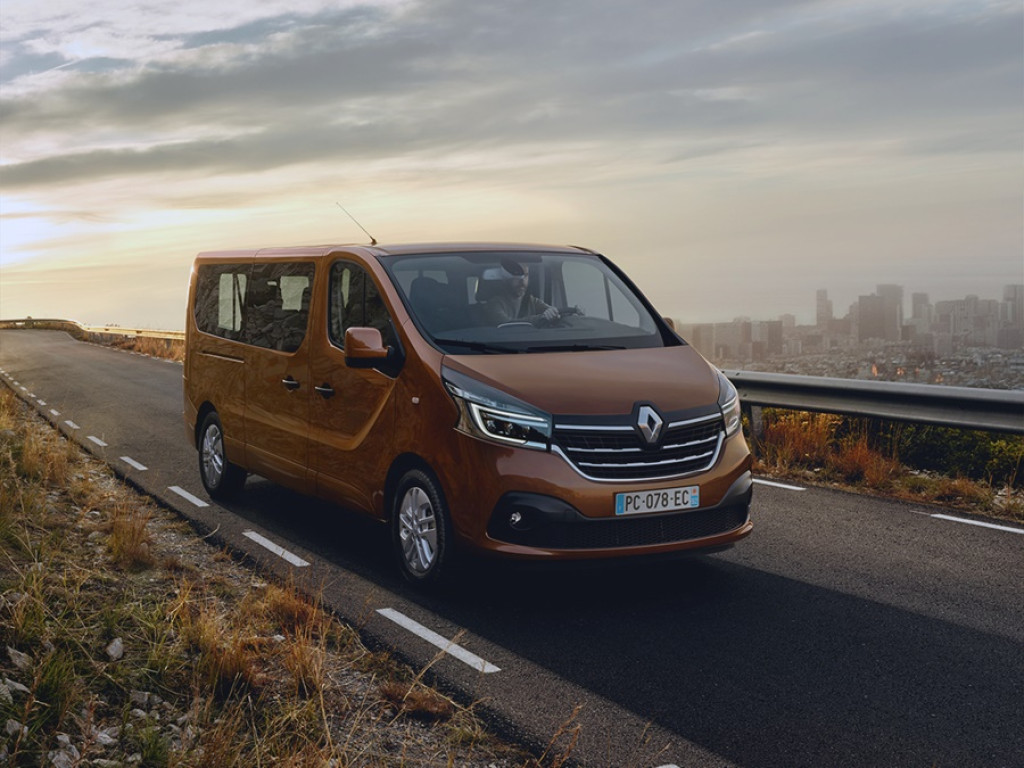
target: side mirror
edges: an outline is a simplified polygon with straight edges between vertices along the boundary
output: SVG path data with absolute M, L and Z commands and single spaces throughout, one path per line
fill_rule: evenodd
M 389 349 L 384 347 L 381 332 L 377 328 L 363 327 L 352 327 L 345 332 L 344 348 L 346 365 L 353 368 L 374 368 L 387 360 L 389 355 Z

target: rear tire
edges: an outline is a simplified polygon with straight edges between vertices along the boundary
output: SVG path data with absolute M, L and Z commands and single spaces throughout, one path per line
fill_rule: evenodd
M 229 461 L 226 457 L 224 446 L 224 433 L 219 417 L 215 411 L 211 411 L 204 419 L 200 430 L 198 443 L 200 476 L 204 487 L 211 498 L 218 500 L 226 500 L 236 495 L 241 490 L 246 478 L 246 471 Z
M 419 586 L 435 586 L 448 574 L 453 556 L 453 537 L 449 513 L 438 483 L 426 472 L 414 469 L 406 473 L 398 484 L 394 498 L 391 518 L 393 543 L 402 574 L 410 582 Z

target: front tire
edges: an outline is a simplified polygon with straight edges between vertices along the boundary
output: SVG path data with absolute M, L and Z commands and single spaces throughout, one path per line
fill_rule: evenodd
M 429 474 L 420 470 L 410 470 L 400 480 L 395 494 L 392 511 L 392 538 L 400 568 L 405 578 L 411 583 L 422 586 L 437 585 L 447 573 L 453 556 L 453 540 L 450 519 L 445 501 L 437 483 Z
M 224 433 L 219 417 L 215 411 L 211 411 L 204 419 L 200 430 L 198 443 L 200 476 L 204 487 L 211 498 L 218 500 L 226 500 L 236 495 L 241 490 L 246 478 L 246 471 L 229 461 L 226 457 L 224 446 Z

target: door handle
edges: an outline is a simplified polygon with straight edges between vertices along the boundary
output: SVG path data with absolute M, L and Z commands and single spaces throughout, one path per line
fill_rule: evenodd
M 326 383 L 322 385 L 314 387 L 314 390 L 320 394 L 325 400 L 330 398 L 335 395 L 335 390 L 328 384 Z
M 281 381 L 284 387 L 290 391 L 296 390 L 300 387 L 300 383 L 291 376 L 289 376 Z

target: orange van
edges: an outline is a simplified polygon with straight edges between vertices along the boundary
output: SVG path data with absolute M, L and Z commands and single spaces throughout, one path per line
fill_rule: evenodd
M 326 246 L 201 253 L 195 260 L 189 292 L 184 373 L 184 415 L 188 440 L 198 449 L 200 477 L 211 498 L 224 499 L 241 490 L 249 472 L 364 513 L 390 525 L 400 570 L 414 583 L 436 582 L 459 549 L 533 561 L 605 558 L 725 548 L 750 533 L 751 457 L 743 436 L 737 390 L 675 332 L 621 270 L 601 254 L 578 247 L 462 243 L 390 246 Z

